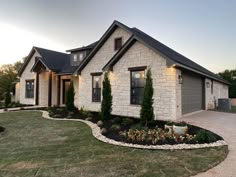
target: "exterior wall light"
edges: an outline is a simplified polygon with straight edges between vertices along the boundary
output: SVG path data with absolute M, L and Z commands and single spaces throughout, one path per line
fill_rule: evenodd
M 182 75 L 180 75 L 178 76 L 179 82 L 179 84 L 183 84 L 183 80 Z

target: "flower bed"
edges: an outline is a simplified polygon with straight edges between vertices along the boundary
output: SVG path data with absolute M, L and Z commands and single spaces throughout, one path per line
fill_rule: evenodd
M 145 127 L 141 125 L 140 119 L 134 118 L 130 118 L 118 116 L 114 116 L 109 120 L 105 120 L 101 121 L 99 118 L 99 113 L 93 112 L 91 113 L 83 109 L 79 110 L 75 110 L 72 114 L 66 111 L 65 108 L 58 108 L 50 108 L 49 113 L 49 117 L 60 118 L 64 118 L 81 119 L 89 121 L 97 124 L 100 128 L 103 135 L 108 138 L 120 142 L 135 144 L 144 145 L 164 145 L 187 144 L 197 144 L 212 143 L 223 139 L 219 136 L 207 130 L 191 125 L 184 123 L 176 123 L 159 120 L 155 120 L 151 122 Z M 187 132 L 182 135 L 175 134 L 172 127 L 172 131 L 166 130 L 164 126 L 176 127 L 180 126 L 187 127 Z

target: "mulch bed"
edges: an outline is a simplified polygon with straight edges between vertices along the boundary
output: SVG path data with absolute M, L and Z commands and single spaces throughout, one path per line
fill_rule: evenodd
M 103 124 L 101 128 L 105 128 L 107 131 L 107 133 L 103 134 L 105 136 L 116 141 L 144 145 L 153 145 L 150 141 L 144 142 L 134 142 L 130 140 L 128 140 L 123 136 L 119 135 L 121 131 L 127 131 L 131 128 L 136 128 L 140 127 L 140 119 L 136 118 L 129 117 L 115 116 L 115 115 L 109 120 L 102 120 Z M 68 119 L 81 119 L 86 120 L 86 118 L 90 117 L 89 121 L 90 121 L 96 124 L 100 120 L 99 117 L 99 113 L 97 112 L 93 112 L 88 116 L 81 113 L 80 111 L 76 110 L 68 117 L 68 112 L 64 109 L 66 108 L 50 108 L 50 112 L 54 114 L 49 116 L 59 118 L 63 118 L 67 117 Z M 155 144 L 157 145 L 170 144 L 170 145 L 186 143 L 187 144 L 196 144 L 196 141 L 189 141 L 185 140 L 181 142 L 177 142 L 171 139 L 163 141 L 159 141 Z M 155 120 L 148 124 L 148 129 L 152 129 L 159 128 L 164 129 L 164 125 L 166 124 L 166 121 L 159 120 Z M 197 134 L 198 131 L 202 130 L 202 128 L 188 124 L 188 134 L 193 135 Z M 120 127 L 119 130 L 112 129 L 111 127 L 115 125 L 117 125 Z M 223 140 L 223 138 L 213 133 L 217 140 Z M 125 119 L 127 121 L 129 118 L 129 122 L 133 122 L 130 124 L 126 124 L 124 123 Z

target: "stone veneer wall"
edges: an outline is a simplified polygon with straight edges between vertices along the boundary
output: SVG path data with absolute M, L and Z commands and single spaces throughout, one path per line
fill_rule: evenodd
M 100 109 L 100 103 L 92 102 L 92 77 L 89 73 L 98 72 L 102 72 L 102 69 L 105 65 L 112 57 L 116 52 L 115 50 L 114 52 L 114 39 L 122 36 L 122 40 L 123 44 L 127 41 L 131 34 L 121 28 L 117 28 L 111 35 L 92 59 L 82 71 L 81 75 L 79 77 L 79 88 L 78 93 L 79 91 L 78 102 L 78 106 L 79 108 L 84 107 L 89 110 L 94 111 L 99 111 Z
M 110 73 L 110 77 L 111 81 L 113 98 L 113 114 L 125 116 L 132 116 L 139 117 L 140 109 L 140 105 L 130 105 L 130 71 L 128 71 L 129 66 L 130 67 L 147 66 L 151 68 L 153 81 L 154 93 L 154 107 L 155 119 L 164 119 L 175 120 L 177 112 L 180 114 L 179 111 L 181 103 L 181 99 L 177 101 L 177 93 L 182 89 L 179 89 L 179 85 L 177 82 L 177 76 L 178 70 L 174 68 L 168 68 L 166 64 L 166 59 L 144 45 L 139 42 L 136 42 L 122 57 L 116 64 L 113 69 L 113 72 Z M 177 108 L 177 102 L 179 106 Z
M 216 106 L 218 106 L 218 99 L 221 98 L 228 98 L 228 85 L 215 81 L 213 81 L 213 95 L 211 92 L 211 80 L 206 78 L 205 81 L 205 85 L 206 91 L 205 89 L 206 105 L 206 110 L 210 109 L 214 109 L 215 107 L 215 103 L 216 101 Z M 208 81 L 210 83 L 209 88 L 206 87 Z
M 49 72 L 43 72 L 39 74 L 39 105 L 42 106 L 48 106 L 48 90 L 49 76 Z M 36 95 L 36 92 L 35 93 Z
M 40 57 L 39 53 L 35 52 L 34 55 L 33 55 L 25 69 L 20 78 L 20 103 L 24 104 L 28 104 L 33 105 L 35 104 L 35 97 L 33 98 L 25 98 L 25 93 L 26 87 L 25 89 L 26 81 L 26 80 L 30 80 L 34 79 L 34 84 L 36 84 L 36 74 L 32 72 L 30 72 L 30 71 L 33 66 L 35 62 L 35 57 Z M 36 87 L 34 87 L 34 94 L 36 90 Z

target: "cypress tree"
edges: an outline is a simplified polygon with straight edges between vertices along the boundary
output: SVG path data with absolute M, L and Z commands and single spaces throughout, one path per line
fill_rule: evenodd
M 75 96 L 73 81 L 71 81 L 67 92 L 66 95 L 67 93 L 66 107 L 67 111 L 71 111 L 70 112 L 74 111 L 75 108 L 74 103 L 74 94 Z
M 149 67 L 146 74 L 146 81 L 144 89 L 144 94 L 141 106 L 140 115 L 141 120 L 142 124 L 146 126 L 147 127 L 148 122 L 149 122 L 154 119 L 153 106 L 153 88 L 152 77 L 151 70 Z
M 103 85 L 102 96 L 101 113 L 101 118 L 102 120 L 109 119 L 111 118 L 112 106 L 112 102 L 111 87 L 110 82 L 107 71 L 104 76 Z

